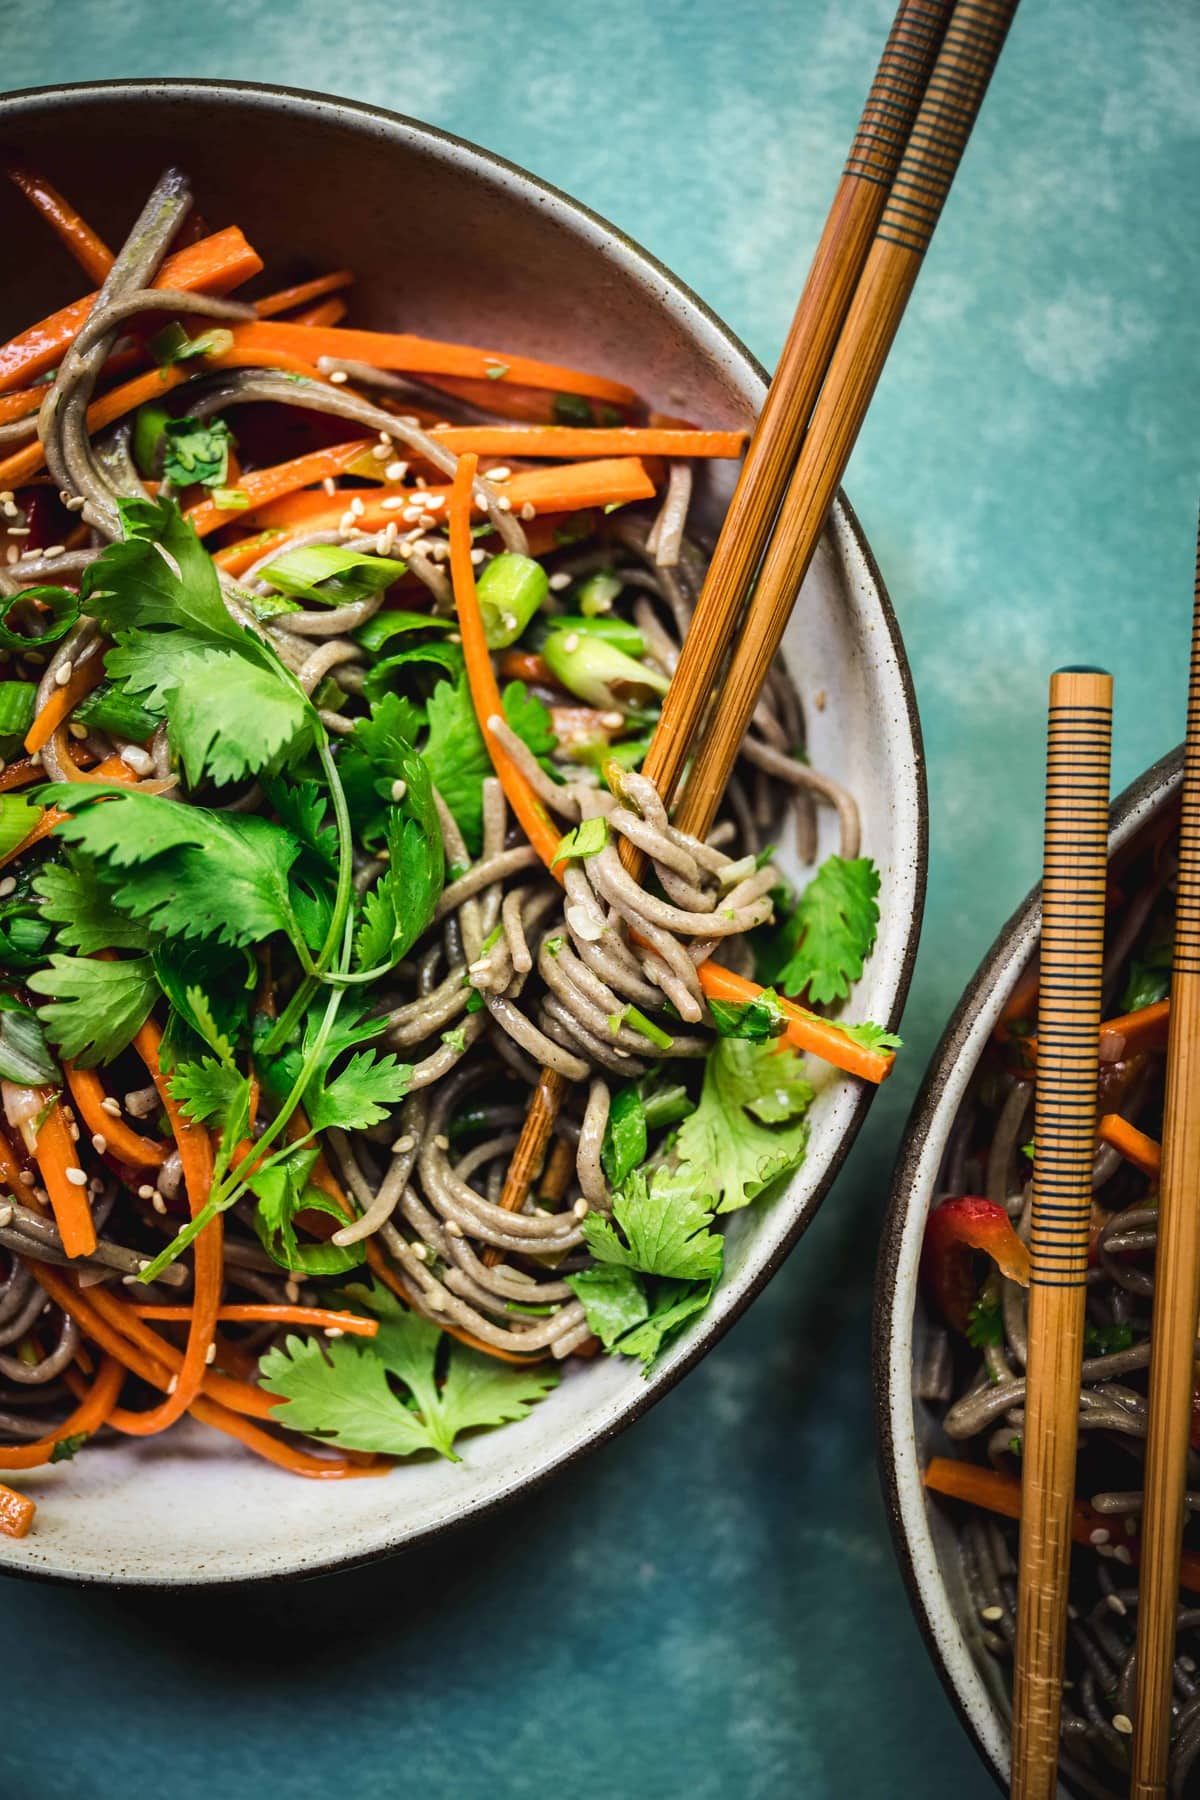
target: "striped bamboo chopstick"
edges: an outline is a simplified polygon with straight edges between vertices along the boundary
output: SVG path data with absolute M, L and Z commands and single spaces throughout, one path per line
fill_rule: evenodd
M 1132 1800 L 1158 1800 L 1166 1791 L 1172 1705 L 1181 1544 L 1186 1512 L 1187 1463 L 1192 1412 L 1200 1280 L 1200 550 L 1198 546 L 1191 651 L 1164 1115 L 1163 1150 L 1159 1199 L 1137 1629 L 1137 1671 Z
M 1028 1335 L 1018 1587 L 1011 1794 L 1018 1800 L 1051 1800 L 1056 1786 L 1087 1270 L 1090 1237 L 1107 869 L 1107 830 L 1111 747 L 1112 678 L 1100 670 L 1060 670 L 1051 679 L 1046 784 L 1045 837 Z
M 748 449 L 683 648 L 643 768 L 669 806 L 693 745 L 795 463 L 797 453 L 868 254 L 953 9 L 953 0 L 901 0 L 878 66 L 775 373 Z M 555 1070 L 543 1068 L 508 1170 L 500 1204 L 517 1211 L 540 1170 L 553 1125 L 570 1083 Z M 627 839 L 620 848 L 626 868 L 638 875 L 642 858 Z

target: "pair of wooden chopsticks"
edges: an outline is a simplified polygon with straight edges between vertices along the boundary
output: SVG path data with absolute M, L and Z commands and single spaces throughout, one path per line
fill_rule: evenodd
M 692 765 L 674 822 L 702 838 L 711 825 L 867 410 L 1014 14 L 1016 0 L 902 0 L 879 66 L 778 367 L 751 444 L 643 767 L 670 805 L 689 759 Z M 549 1069 L 543 1070 L 506 1178 L 501 1205 L 519 1210 L 541 1164 L 568 1083 Z M 644 859 L 627 840 L 620 847 L 626 869 L 638 876 Z M 709 704 L 716 680 L 728 657 L 718 706 Z M 753 600 L 744 604 L 757 569 Z
M 1040 970 L 1031 1257 L 1015 1669 L 1012 1793 L 1019 1800 L 1050 1800 L 1056 1788 L 1092 1189 L 1104 938 L 1112 681 L 1100 671 L 1062 671 L 1052 679 L 1046 789 L 1045 869 Z M 1200 556 L 1198 549 L 1187 724 L 1164 1118 L 1141 1544 L 1131 1793 L 1135 1800 L 1159 1800 L 1166 1794 L 1182 1540 L 1200 1296 Z

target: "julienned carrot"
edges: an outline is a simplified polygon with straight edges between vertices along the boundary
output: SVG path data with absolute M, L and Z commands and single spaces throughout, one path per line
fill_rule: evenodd
M 98 1286 L 87 1294 L 88 1302 L 108 1325 L 155 1363 L 161 1372 L 158 1383 L 173 1401 L 182 1377 L 184 1354 L 157 1333 L 150 1324 L 140 1318 L 134 1305 L 106 1287 Z M 270 1414 L 271 1401 L 264 1391 L 248 1383 L 219 1374 L 207 1366 L 200 1387 L 207 1396 L 243 1415 L 266 1419 Z M 152 1435 L 145 1427 L 151 1413 L 121 1411 L 112 1416 L 113 1425 L 125 1434 L 141 1436 Z M 189 1322 L 194 1323 L 194 1317 L 189 1308 Z
M 224 294 L 261 271 L 262 262 L 237 226 L 231 226 L 166 258 L 152 285 L 161 288 Z M 27 329 L 0 348 L 0 393 L 29 384 L 35 377 L 55 367 L 89 315 L 97 297 L 94 291 Z
M 90 279 L 98 284 L 104 281 L 114 262 L 113 253 L 99 236 L 51 184 L 38 175 L 18 165 L 6 169 L 10 179 L 40 212 Z
M 596 506 L 623 505 L 653 497 L 655 485 L 640 458 L 622 456 L 519 472 L 501 487 L 516 514 L 530 506 L 535 514 L 571 513 Z M 296 493 L 257 510 L 257 524 L 291 530 L 335 529 L 345 509 L 346 495 L 331 499 L 319 492 Z M 396 520 L 402 527 L 412 521 L 404 516 L 432 500 L 446 502 L 450 490 L 444 487 L 417 490 L 412 488 L 386 487 L 357 492 L 364 509 L 356 523 L 363 530 L 377 530 Z
M 467 453 L 458 464 L 449 502 L 449 529 L 452 584 L 472 705 L 504 794 L 533 847 L 549 868 L 553 863 L 562 834 L 504 746 L 491 731 L 491 720 L 505 717 L 478 602 L 471 553 L 472 488 L 478 457 Z
M 91 656 L 74 664 L 66 683 L 56 687 L 48 700 L 36 715 L 25 738 L 24 748 L 31 757 L 42 749 L 78 703 L 104 679 L 104 656 L 98 647 Z
M 108 1096 L 98 1072 L 90 1068 L 85 1069 L 65 1060 L 63 1066 L 75 1108 L 90 1133 L 103 1137 L 105 1148 L 121 1161 L 137 1168 L 159 1167 L 167 1155 L 167 1146 L 149 1139 L 134 1131 L 122 1116 L 113 1114 L 102 1105 Z
M 30 757 L 23 757 L 7 763 L 0 773 L 0 793 L 11 791 L 45 779 L 45 772 L 40 762 L 34 762 Z
M 1127 1160 L 1152 1179 L 1157 1179 L 1161 1169 L 1162 1149 L 1160 1143 L 1141 1131 L 1116 1112 L 1101 1116 L 1097 1129 L 1099 1139 L 1114 1148 Z
M 5 1132 L 0 1127 L 0 1181 L 4 1182 L 13 1193 L 21 1192 L 21 1165 Z
M 31 1528 L 36 1512 L 35 1503 L 4 1484 L 0 1484 L 0 1535 L 18 1539 L 25 1537 Z
M 502 673 L 509 679 L 520 680 L 528 684 L 555 685 L 555 680 L 543 657 L 535 652 L 510 649 L 504 652 L 500 659 Z
M 345 1311 L 283 1304 L 252 1303 L 223 1305 L 218 1310 L 218 1323 L 267 1323 L 294 1324 L 312 1329 L 370 1338 L 378 1334 L 378 1321 Z M 132 1311 L 141 1319 L 186 1323 L 192 1316 L 192 1307 L 180 1305 L 134 1305 Z
M 294 315 L 292 323 L 318 328 L 325 328 L 338 325 L 346 316 L 348 309 L 346 302 L 339 297 L 335 296 L 318 303 Z
M 201 538 L 222 526 L 243 518 L 248 512 L 317 482 L 340 475 L 350 463 L 370 449 L 370 440 L 356 440 L 306 454 L 283 463 L 242 475 L 237 490 L 247 497 L 247 507 L 222 508 L 209 498 L 189 509 L 186 515 Z M 343 513 L 351 496 L 346 495 L 341 508 Z
M 438 442 L 458 454 L 473 452 L 480 456 L 523 458 L 578 458 L 632 455 L 737 459 L 743 453 L 747 440 L 746 432 L 618 427 L 584 427 L 517 425 L 502 426 L 470 425 L 432 430 Z
M 1020 1517 L 1021 1485 L 1019 1480 L 994 1470 L 951 1458 L 934 1457 L 924 1473 L 924 1485 L 932 1491 L 993 1513 L 1015 1519 Z M 1097 1542 L 1124 1545 L 1135 1563 L 1138 1559 L 1138 1538 L 1129 1536 L 1114 1515 L 1100 1513 L 1085 1500 L 1077 1498 L 1073 1504 L 1072 1537 L 1077 1542 L 1091 1546 Z M 1180 1572 L 1181 1585 L 1191 1591 L 1200 1593 L 1200 1554 L 1184 1549 Z M 1101 1529 L 1108 1535 L 1098 1540 L 1092 1535 Z
M 182 1364 L 173 1389 L 157 1406 L 138 1416 L 134 1434 L 149 1435 L 165 1429 L 183 1415 L 200 1391 L 205 1378 L 221 1295 L 223 1272 L 223 1221 L 219 1213 L 198 1235 L 194 1244 L 193 1313 Z M 209 1198 L 213 1172 L 213 1154 L 207 1130 L 185 1117 L 171 1093 L 159 1056 L 161 1033 L 153 1019 L 147 1019 L 133 1038 L 133 1046 L 145 1064 L 169 1121 L 180 1159 L 191 1218 L 197 1217 Z
M 72 1413 L 47 1436 L 30 1443 L 0 1446 L 0 1468 L 11 1471 L 36 1468 L 50 1462 L 56 1443 L 80 1435 L 89 1436 L 105 1423 L 115 1405 L 127 1371 L 116 1358 L 107 1355 L 102 1358 L 94 1380 L 84 1391 L 80 1403 Z
M 438 374 L 490 379 L 496 387 L 507 381 L 595 399 L 626 407 L 636 404 L 637 395 L 625 384 L 595 375 L 525 357 L 439 341 L 408 334 L 341 328 L 322 329 L 280 322 L 262 322 L 236 326 L 234 339 L 248 348 L 280 349 L 315 363 L 325 357 L 363 362 L 388 371 Z
M 895 1059 L 894 1053 L 869 1049 L 850 1038 L 834 1022 L 823 1019 L 791 1001 L 780 997 L 778 1004 L 788 1022 L 784 1037 L 796 1048 L 813 1054 L 841 1069 L 876 1084 L 882 1083 L 891 1074 Z M 698 976 L 707 997 L 730 1002 L 745 1002 L 759 997 L 764 991 L 760 986 L 713 962 L 699 965 Z
M 278 530 L 269 530 L 258 533 L 213 553 L 213 560 L 216 565 L 235 577 L 241 575 L 273 545 L 284 548 L 285 534 Z
M 55 1303 L 72 1314 L 86 1335 L 133 1373 L 160 1389 L 169 1386 L 170 1378 L 165 1360 L 139 1347 L 92 1304 L 101 1295 L 108 1302 L 116 1298 L 98 1287 L 85 1296 L 65 1274 L 42 1263 L 30 1267 L 40 1286 Z M 300 1474 L 320 1479 L 347 1478 L 384 1472 L 388 1465 L 365 1466 L 334 1458 L 324 1459 L 309 1455 L 275 1439 L 213 1398 L 201 1393 L 194 1398 L 189 1409 L 194 1417 L 242 1441 L 261 1455 Z M 131 1416 L 115 1408 L 108 1416 L 115 1427 L 127 1431 Z M 126 1307 L 127 1322 L 139 1323 Z M 170 1350 L 160 1342 L 160 1350 Z
M 159 398 L 188 378 L 189 370 L 179 364 L 166 368 L 149 370 L 112 389 L 89 406 L 86 416 L 88 432 L 96 433 L 147 401 Z M 9 489 L 23 486 L 39 473 L 45 462 L 44 447 L 38 439 L 0 459 L 0 484 Z
M 69 1258 L 91 1255 L 97 1241 L 88 1198 L 86 1179 L 62 1104 L 55 1099 L 37 1132 L 34 1148 L 34 1157 L 49 1198 L 64 1251 Z
M 303 306 L 352 285 L 355 278 L 352 271 L 344 269 L 277 291 L 253 303 L 260 318 L 267 319 Z
M 10 423 L 37 412 L 46 394 L 46 387 L 42 385 L 32 389 L 22 389 L 10 394 L 0 395 L 0 424 Z

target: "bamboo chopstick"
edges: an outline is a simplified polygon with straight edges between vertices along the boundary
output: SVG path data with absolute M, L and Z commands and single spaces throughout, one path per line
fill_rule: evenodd
M 721 696 L 691 772 L 676 823 L 701 836 L 708 831 L 812 555 L 1016 8 L 1017 0 L 958 0 L 939 45 L 928 15 L 947 10 L 900 6 L 816 257 L 684 644 L 644 766 L 668 802 L 691 749 L 768 533 L 774 531 Z M 553 1070 L 543 1069 L 507 1173 L 500 1204 L 519 1209 L 540 1165 L 568 1083 Z M 636 875 L 642 861 L 634 846 L 622 844 L 622 861 Z M 808 432 L 785 492 L 783 487 L 819 388 Z M 728 683 L 736 675 L 732 706 Z
M 851 301 L 945 30 L 954 0 L 901 0 L 759 419 L 756 425 L 682 651 L 689 664 L 684 678 L 672 679 L 643 767 L 669 806 L 733 634 Z M 517 1211 L 538 1171 L 569 1082 L 555 1071 L 543 1068 L 506 1176 L 500 1205 Z M 642 861 L 635 846 L 623 840 L 620 854 L 629 873 L 639 875 Z
M 1112 677 L 1099 670 L 1061 670 L 1051 679 L 1046 783 L 1045 850 L 1040 972 L 1028 1341 L 1018 1581 L 1011 1793 L 1015 1800 L 1052 1800 L 1056 1783 L 1085 1305 L 1085 1279 L 1089 1252 L 1104 936 L 1111 736 Z
M 1198 546 L 1191 651 L 1164 1115 L 1163 1148 L 1159 1201 L 1137 1628 L 1136 1702 L 1131 1795 L 1134 1800 L 1157 1800 L 1166 1793 L 1180 1568 L 1200 1286 L 1200 550 Z

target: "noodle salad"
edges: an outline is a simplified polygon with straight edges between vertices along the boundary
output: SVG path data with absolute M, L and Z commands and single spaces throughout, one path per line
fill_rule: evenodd
M 650 1362 L 709 1303 L 722 1272 L 721 1219 L 791 1174 L 805 1156 L 815 1056 L 863 1080 L 884 1079 L 899 1041 L 875 1024 L 835 1020 L 876 940 L 879 874 L 861 851 L 854 797 L 806 760 L 803 706 L 784 668 L 774 668 L 708 840 L 681 833 L 641 767 L 706 568 L 687 523 L 696 463 L 741 455 L 745 437 L 653 414 L 623 383 L 519 356 L 344 325 L 353 277 L 340 270 L 251 301 L 230 298 L 263 269 L 241 230 L 197 224 L 186 177 L 168 170 L 116 254 L 39 175 L 9 170 L 96 289 L 0 346 L 0 1092 L 0 1473 L 83 1455 L 97 1434 L 157 1435 L 188 1415 L 296 1474 L 323 1479 L 375 1476 L 420 1451 L 456 1458 L 460 1433 L 520 1418 L 553 1386 L 564 1359 L 607 1353 Z M 575 1083 L 535 1189 L 520 1211 L 499 1204 L 506 1167 L 542 1068 Z M 810 877 L 797 893 L 772 865 L 772 846 L 787 830 Z M 28 1530 L 33 1503 L 0 1488 L 0 1529 Z M 836 814 L 840 850 L 817 863 L 818 810 Z M 647 857 L 644 882 L 626 872 L 623 842 Z

